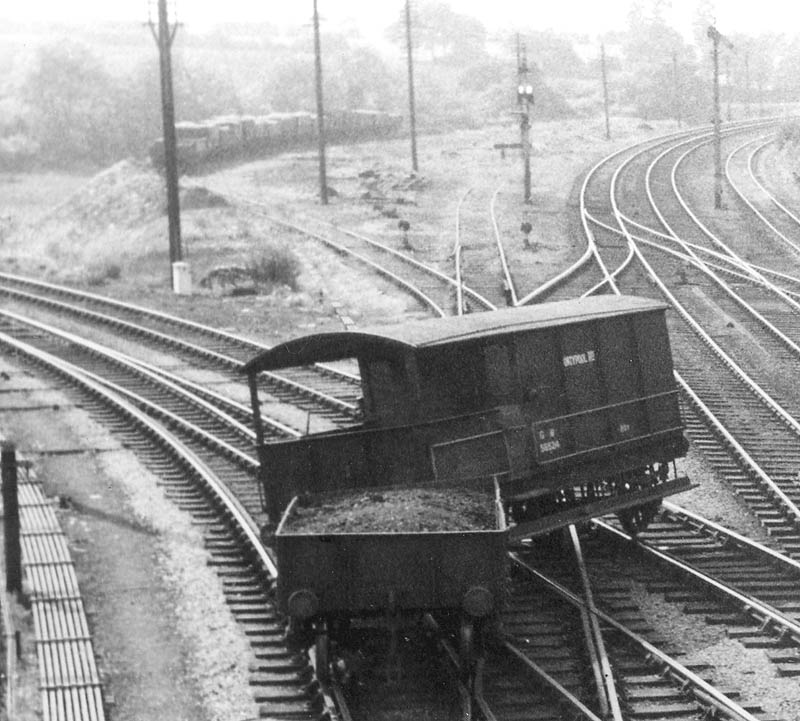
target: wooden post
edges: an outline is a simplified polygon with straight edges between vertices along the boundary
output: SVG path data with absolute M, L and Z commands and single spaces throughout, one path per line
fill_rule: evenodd
M 714 204 L 715 209 L 722 209 L 722 174 L 721 151 L 721 128 L 720 105 L 719 70 L 719 45 L 721 41 L 729 49 L 733 49 L 733 44 L 712 25 L 708 27 L 707 35 L 712 41 L 713 47 L 712 52 L 713 68 L 714 130 L 714 155 L 715 171 Z
M 417 146 L 416 137 L 416 122 L 413 65 L 413 47 L 411 29 L 411 23 L 410 0 L 406 0 L 405 7 L 406 38 L 407 50 L 408 95 L 409 99 L 409 113 L 411 144 L 412 171 L 418 172 Z
M 722 208 L 722 180 L 721 157 L 721 132 L 719 78 L 719 44 L 720 34 L 712 25 L 708 30 L 708 35 L 712 41 L 713 81 L 713 103 L 714 113 L 713 117 L 714 137 L 714 206 L 717 210 Z
M 328 196 L 326 162 L 326 145 L 324 119 L 321 47 L 317 0 L 313 0 L 313 18 L 315 65 L 315 83 L 319 157 L 319 172 L 320 200 L 323 205 L 328 205 Z
M 610 140 L 611 136 L 610 130 L 609 107 L 608 85 L 607 78 L 606 58 L 604 44 L 601 42 L 601 68 L 604 104 L 606 140 Z
M 0 464 L 2 479 L 2 494 L 4 506 L 4 531 L 6 566 L 6 591 L 11 592 L 22 592 L 22 573 L 19 511 L 17 466 L 14 444 L 4 442 L 0 454 Z
M 682 124 L 681 102 L 680 93 L 680 87 L 678 67 L 678 61 L 677 52 L 674 51 L 672 56 L 673 64 L 674 101 L 675 109 L 675 115 L 678 128 L 680 128 Z
M 151 20 L 149 24 L 158 47 L 159 55 L 162 105 L 162 120 L 165 160 L 165 178 L 166 182 L 170 264 L 170 277 L 172 277 L 172 264 L 183 260 L 181 236 L 177 149 L 171 58 L 171 50 L 178 24 L 170 26 L 168 19 L 166 0 L 158 0 L 158 22 L 157 27 Z

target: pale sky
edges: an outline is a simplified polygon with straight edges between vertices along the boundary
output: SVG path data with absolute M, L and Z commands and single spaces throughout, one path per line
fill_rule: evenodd
M 624 27 L 631 0 L 560 0 L 544 2 L 513 0 L 448 0 L 454 10 L 477 17 L 490 29 L 524 27 L 595 34 L 606 30 Z M 270 21 L 280 24 L 300 24 L 310 21 L 312 0 L 168 0 L 170 7 L 176 6 L 179 20 L 198 30 L 223 20 Z M 8 4 L 0 11 L 0 18 L 28 20 L 74 20 L 82 23 L 109 19 L 138 21 L 147 20 L 148 0 L 27 0 Z M 800 30 L 800 12 L 796 3 L 785 0 L 761 0 L 754 2 L 739 0 L 717 0 L 717 26 L 722 33 L 775 31 L 792 33 Z M 367 35 L 379 32 L 400 14 L 405 0 L 317 0 L 324 24 L 338 25 L 351 17 Z M 688 30 L 698 0 L 672 0 L 671 23 L 681 31 Z M 154 9 L 156 0 L 149 0 Z

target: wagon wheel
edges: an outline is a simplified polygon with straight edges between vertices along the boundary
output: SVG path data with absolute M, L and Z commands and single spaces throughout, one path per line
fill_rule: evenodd
M 656 500 L 645 503 L 639 506 L 618 510 L 617 516 L 624 530 L 633 536 L 645 530 L 655 517 L 659 510 L 661 505 L 661 500 Z
M 330 639 L 326 625 L 323 621 L 315 626 L 316 635 L 315 642 L 315 671 L 317 679 L 321 683 L 326 683 L 330 677 Z

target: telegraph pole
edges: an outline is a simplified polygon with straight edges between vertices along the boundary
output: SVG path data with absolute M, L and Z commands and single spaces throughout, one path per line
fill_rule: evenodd
M 418 171 L 417 149 L 416 142 L 416 126 L 415 107 L 414 86 L 413 63 L 410 4 L 410 0 L 406 0 L 405 5 L 405 17 L 406 29 L 407 51 L 408 84 L 409 88 L 409 107 L 412 167 L 414 172 Z
M 674 50 L 672 55 L 673 65 L 674 97 L 675 99 L 675 112 L 678 128 L 680 128 L 682 123 L 681 110 L 680 89 L 678 69 L 678 63 L 677 52 Z
M 726 68 L 727 98 L 727 119 L 730 123 L 732 119 L 732 101 L 733 87 L 731 77 L 731 66 L 730 57 L 726 56 Z
M 157 44 L 159 53 L 162 106 L 163 135 L 165 159 L 165 173 L 167 196 L 167 209 L 169 233 L 170 272 L 172 276 L 173 268 L 172 264 L 183 259 L 181 240 L 179 196 L 174 104 L 171 59 L 171 49 L 177 29 L 177 22 L 170 26 L 168 19 L 166 0 L 158 0 L 158 23 L 157 28 L 151 17 L 148 22 Z
M 524 203 L 531 203 L 530 142 L 529 138 L 530 124 L 530 109 L 534 101 L 532 85 L 529 80 L 525 46 L 523 45 L 520 53 L 519 35 L 517 39 L 518 48 L 517 52 L 518 60 L 518 81 L 517 96 L 520 118 L 521 145 L 523 164 Z
M 319 20 L 317 0 L 313 0 L 313 17 L 315 64 L 316 96 L 317 119 L 319 154 L 319 170 L 320 200 L 323 205 L 328 205 L 328 193 L 326 172 L 325 137 L 322 80 L 321 46 L 320 41 Z
M 730 48 L 734 47 L 713 25 L 708 28 L 707 35 L 712 40 L 713 48 L 712 52 L 713 66 L 714 134 L 714 172 L 715 176 L 714 193 L 714 206 L 717 210 L 722 208 L 722 178 L 720 100 L 719 81 L 719 44 L 721 40 Z
M 749 120 L 751 113 L 750 90 L 750 80 L 749 57 L 749 51 L 746 51 L 744 60 L 745 64 L 745 96 L 746 116 Z
M 605 44 L 601 43 L 601 69 L 604 100 L 604 106 L 606 137 L 608 141 L 611 137 L 610 131 L 609 108 L 609 104 L 608 89 L 607 76 L 606 59 L 604 45 Z

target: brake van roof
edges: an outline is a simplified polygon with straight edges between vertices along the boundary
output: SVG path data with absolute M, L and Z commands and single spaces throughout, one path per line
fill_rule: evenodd
M 352 330 L 317 333 L 293 339 L 277 345 L 254 357 L 243 366 L 242 371 L 248 373 L 353 358 L 401 358 L 407 351 L 470 341 L 501 335 L 521 333 L 571 323 L 594 320 L 619 315 L 665 309 L 665 305 L 658 301 L 639 297 L 603 295 L 593 297 L 448 317 L 415 321 L 395 325 Z

